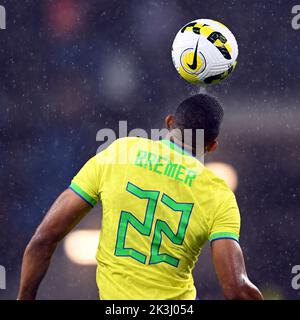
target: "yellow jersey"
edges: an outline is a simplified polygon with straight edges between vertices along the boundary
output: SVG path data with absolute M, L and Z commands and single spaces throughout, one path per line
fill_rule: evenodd
M 119 138 L 106 149 L 90 159 L 73 179 L 70 188 L 93 207 L 100 200 L 102 204 L 102 224 L 97 255 L 97 282 L 101 299 L 117 300 L 121 299 L 174 300 L 196 299 L 196 294 L 192 272 L 201 250 L 207 240 L 211 241 L 222 238 L 228 238 L 238 241 L 240 226 L 240 216 L 235 197 L 224 181 L 218 178 L 193 156 L 174 143 L 168 140 L 155 141 L 142 138 Z

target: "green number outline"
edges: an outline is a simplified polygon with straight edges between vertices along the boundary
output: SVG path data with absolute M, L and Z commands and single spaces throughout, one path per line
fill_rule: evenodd
M 144 236 L 150 236 L 152 228 L 156 208 L 160 192 L 152 190 L 144 190 L 129 182 L 126 187 L 126 191 L 141 199 L 148 199 L 144 221 L 143 223 L 135 217 L 132 213 L 125 211 L 121 211 L 117 234 L 115 250 L 115 256 L 130 257 L 143 264 L 146 264 L 147 256 L 133 248 L 125 247 L 125 241 L 129 224 Z M 172 243 L 179 245 L 183 243 L 190 217 L 194 204 L 192 203 L 181 203 L 176 201 L 164 193 L 161 198 L 161 202 L 175 212 L 181 212 L 181 215 L 176 235 L 165 221 L 158 219 L 156 221 L 154 229 L 154 233 L 151 245 L 149 264 L 156 264 L 164 262 L 176 267 L 178 266 L 180 260 L 168 254 L 159 252 L 162 240 L 162 233 L 164 233 Z
M 117 238 L 115 250 L 115 256 L 127 256 L 132 258 L 144 264 L 146 263 L 146 256 L 133 248 L 125 248 L 125 242 L 128 226 L 130 224 L 140 233 L 146 236 L 150 236 L 151 231 L 153 223 L 154 215 L 158 199 L 160 193 L 157 191 L 147 190 L 143 190 L 133 184 L 128 182 L 126 189 L 128 192 L 141 199 L 148 199 L 144 221 L 142 224 L 132 213 L 125 211 L 121 211 L 118 229 L 117 234 Z
M 162 239 L 162 232 L 168 237 L 171 242 L 177 245 L 182 245 L 185 235 L 191 213 L 193 209 L 194 203 L 181 203 L 177 202 L 166 194 L 163 194 L 161 201 L 163 203 L 171 209 L 177 212 L 181 212 L 180 220 L 176 235 L 174 233 L 166 222 L 157 218 L 154 230 L 154 234 L 151 246 L 151 254 L 149 264 L 156 264 L 162 262 L 167 263 L 177 268 L 180 260 L 166 253 L 159 253 L 160 248 Z

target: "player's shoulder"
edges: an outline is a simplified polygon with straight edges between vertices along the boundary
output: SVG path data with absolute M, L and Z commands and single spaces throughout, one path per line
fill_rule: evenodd
M 219 177 L 209 169 L 206 166 L 203 171 L 204 178 L 203 176 L 204 191 L 208 193 L 210 198 L 215 200 L 213 202 L 213 206 L 216 210 L 216 208 L 222 208 L 230 206 L 232 207 L 236 207 L 237 203 L 236 198 L 234 193 L 227 184 L 224 180 Z
M 115 151 L 116 151 L 116 147 L 131 145 L 142 142 L 149 141 L 148 139 L 137 137 L 123 137 L 116 139 L 109 143 L 107 143 L 101 147 L 100 146 L 99 150 L 97 154 L 100 154 L 104 152 Z
M 118 139 L 117 139 L 111 144 L 110 148 L 119 152 L 123 152 L 126 150 L 136 150 L 140 148 L 151 148 L 151 145 L 153 145 L 154 141 L 146 138 L 138 137 L 123 137 Z
M 234 193 L 232 191 L 229 187 L 225 181 L 225 180 L 219 177 L 208 168 L 205 166 L 204 165 L 203 172 L 203 176 L 206 182 L 214 193 L 226 194 L 230 195 Z

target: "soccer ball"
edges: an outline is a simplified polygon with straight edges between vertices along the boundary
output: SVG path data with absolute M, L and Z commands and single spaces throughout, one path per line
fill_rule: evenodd
M 216 21 L 208 19 L 199 19 L 191 22 L 186 25 L 177 33 L 172 46 L 172 57 L 174 65 L 180 75 L 186 80 L 191 83 L 198 84 L 208 84 L 217 83 L 226 78 L 234 69 L 237 63 L 238 51 L 238 47 L 236 39 L 229 29 L 224 25 Z

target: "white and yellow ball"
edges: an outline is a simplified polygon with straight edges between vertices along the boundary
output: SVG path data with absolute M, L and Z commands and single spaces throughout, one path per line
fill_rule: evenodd
M 172 57 L 174 65 L 180 75 L 186 80 L 191 83 L 198 84 L 206 84 L 217 83 L 226 78 L 234 69 L 237 62 L 238 52 L 238 45 L 234 36 L 226 26 L 216 21 L 208 19 L 198 19 L 189 23 L 179 30 L 174 40 L 172 48 Z

